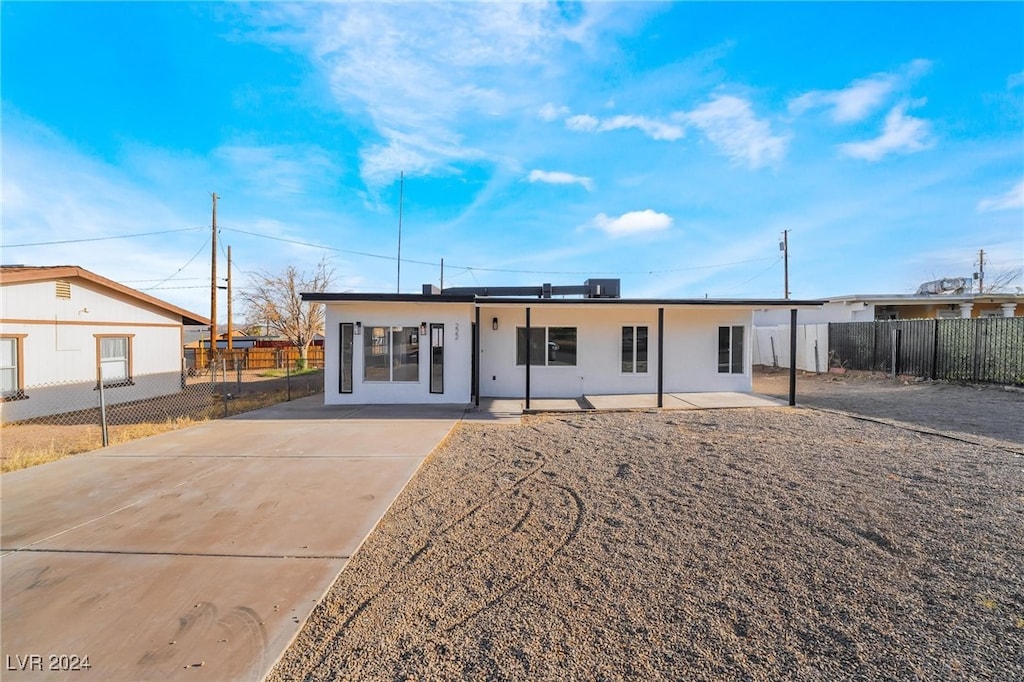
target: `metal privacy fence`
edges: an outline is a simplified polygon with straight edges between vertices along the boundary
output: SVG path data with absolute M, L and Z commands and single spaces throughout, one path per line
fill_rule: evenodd
M 1009 318 L 935 319 L 837 323 L 829 323 L 829 352 L 831 365 L 854 369 L 913 375 L 935 379 L 1018 385 L 1024 385 L 1024 317 Z
M 45 450 L 66 454 L 88 450 L 204 420 L 221 418 L 258 408 L 323 392 L 323 377 L 320 371 L 298 374 L 293 362 L 276 371 L 243 370 L 222 360 L 214 363 L 217 371 L 179 372 L 132 376 L 126 381 L 111 382 L 101 388 L 96 381 L 25 386 L 17 395 L 0 403 L 0 440 L 4 459 L 21 453 Z

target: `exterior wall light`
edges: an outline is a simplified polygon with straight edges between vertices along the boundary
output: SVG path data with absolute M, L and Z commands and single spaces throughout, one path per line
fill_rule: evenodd
M 356 323 L 355 321 L 354 334 L 356 335 L 360 335 L 362 326 L 361 322 L 357 321 Z
M 493 317 L 492 322 L 492 330 L 498 330 L 498 319 L 497 317 Z

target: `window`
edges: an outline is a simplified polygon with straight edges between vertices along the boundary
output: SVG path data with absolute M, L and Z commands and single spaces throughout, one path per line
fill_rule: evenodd
M 718 373 L 743 374 L 743 342 L 744 326 L 724 326 L 718 328 Z
M 623 326 L 622 330 L 621 345 L 621 372 L 626 373 L 648 373 L 648 326 Z
M 577 354 L 577 329 L 573 327 L 531 327 L 529 344 L 527 344 L 526 328 L 518 327 L 516 337 L 516 365 L 526 365 L 526 349 L 529 345 L 529 357 L 531 366 L 575 366 Z
M 415 382 L 419 380 L 419 327 L 408 327 L 392 326 L 390 327 L 368 327 L 364 332 L 364 380 L 379 382 Z
M 111 387 L 132 385 L 131 336 L 97 336 L 99 370 L 101 375 L 104 387 Z
M 16 400 L 25 398 L 23 390 L 23 380 L 22 341 L 25 335 L 0 337 L 0 400 Z

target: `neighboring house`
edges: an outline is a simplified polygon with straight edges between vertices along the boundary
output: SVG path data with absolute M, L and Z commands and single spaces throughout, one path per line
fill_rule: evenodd
M 859 322 L 881 320 L 934 319 L 947 319 L 1024 316 L 1024 295 L 996 293 L 981 294 L 961 293 L 917 293 L 902 295 L 850 295 L 827 298 L 821 307 L 801 313 L 797 352 L 798 369 L 819 372 L 826 371 L 829 366 L 829 346 L 828 323 Z M 774 309 L 761 309 L 754 312 L 754 336 L 753 340 L 754 364 L 788 367 L 789 348 L 788 313 Z
M 325 400 L 327 404 L 391 403 L 467 403 L 482 397 L 511 398 L 540 398 L 619 394 L 661 394 L 665 392 L 752 391 L 750 339 L 753 310 L 772 307 L 794 309 L 821 305 L 818 301 L 674 299 L 621 299 L 618 280 L 589 280 L 582 286 L 507 287 L 439 289 L 425 284 L 423 294 L 304 293 L 302 300 L 326 305 Z
M 2 389 L 1 421 L 6 422 L 96 407 L 101 370 L 106 402 L 114 404 L 174 393 L 182 390 L 182 350 L 185 325 L 208 325 L 210 320 L 76 266 L 31 267 L 25 266 L 1 266 L 0 271 L 0 385 Z
M 851 295 L 826 298 L 822 307 L 802 315 L 802 322 L 810 324 L 897 319 L 932 319 L 1024 316 L 1024 295 L 995 293 L 983 294 L 960 294 Z M 756 312 L 754 319 L 755 326 L 771 326 L 787 323 L 786 317 L 773 309 Z

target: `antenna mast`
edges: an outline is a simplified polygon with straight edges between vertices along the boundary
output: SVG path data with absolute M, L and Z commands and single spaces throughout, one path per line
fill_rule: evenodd
M 400 193 L 399 212 L 398 235 L 397 271 L 397 280 L 396 293 L 400 293 L 401 261 L 401 245 L 402 223 L 402 214 L 404 195 L 404 171 L 400 171 Z

